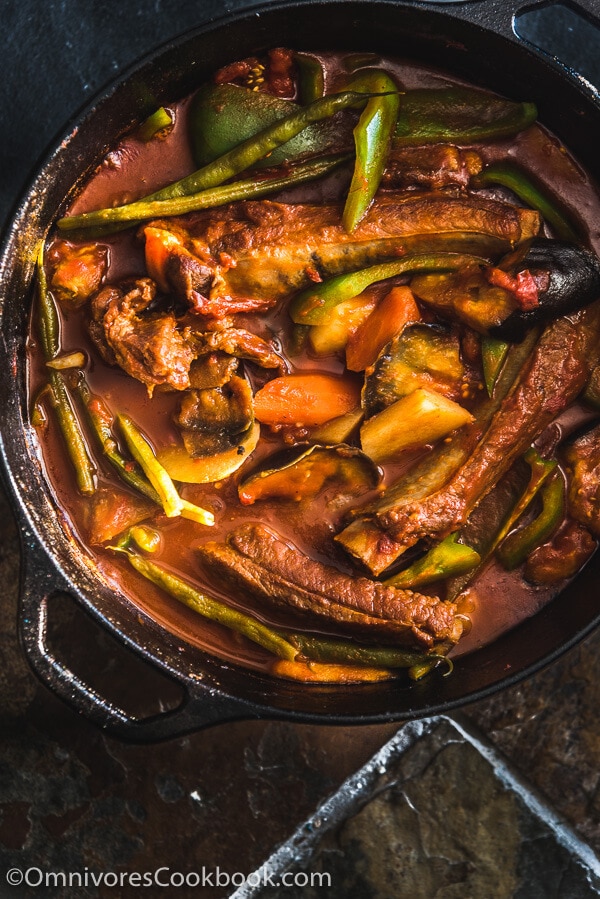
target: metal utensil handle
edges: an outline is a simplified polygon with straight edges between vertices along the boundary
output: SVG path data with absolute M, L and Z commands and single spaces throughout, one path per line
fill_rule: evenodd
M 134 718 L 99 694 L 50 651 L 46 643 L 48 616 L 48 599 L 58 593 L 69 593 L 69 587 L 61 574 L 54 569 L 47 555 L 35 544 L 24 546 L 21 581 L 19 626 L 22 643 L 30 665 L 40 680 L 72 708 L 112 735 L 133 742 L 155 742 L 179 736 L 218 723 L 252 716 L 241 701 L 218 696 L 199 685 L 193 693 L 183 683 L 184 699 L 177 708 L 146 718 Z M 147 661 L 140 660 L 140 665 L 147 665 Z

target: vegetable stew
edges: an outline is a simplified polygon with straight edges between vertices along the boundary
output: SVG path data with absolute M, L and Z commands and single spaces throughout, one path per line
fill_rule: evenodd
M 412 63 L 366 55 L 275 50 L 227 65 L 190 95 L 152 113 L 111 150 L 39 249 L 30 339 L 30 407 L 45 469 L 65 525 L 89 555 L 99 575 L 170 631 L 228 661 L 308 683 L 359 683 L 391 678 L 421 678 L 491 641 L 546 604 L 588 561 L 600 535 L 600 430 L 598 416 L 600 263 L 594 222 L 600 213 L 596 188 L 561 143 L 542 127 L 528 98 L 505 99 Z

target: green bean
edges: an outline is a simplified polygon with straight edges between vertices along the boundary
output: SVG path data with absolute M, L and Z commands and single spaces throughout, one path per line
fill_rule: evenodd
M 160 545 L 161 537 L 158 531 L 145 525 L 134 525 L 129 530 L 130 538 L 136 543 L 139 548 L 148 553 L 152 553 L 156 552 Z
M 59 352 L 60 346 L 60 329 L 58 315 L 53 299 L 49 291 L 44 266 L 44 243 L 41 241 L 37 256 L 37 296 L 40 307 L 40 317 L 38 321 L 43 352 L 46 362 L 53 360 Z
M 66 386 L 61 371 L 51 371 L 49 375 L 49 381 L 53 399 L 52 405 L 56 414 L 67 451 L 71 459 L 75 472 L 78 489 L 85 495 L 91 495 L 95 493 L 95 470 L 90 458 L 85 441 Z
M 93 397 L 84 378 L 80 376 L 78 389 L 89 419 L 90 424 L 103 454 L 124 482 L 134 489 L 147 497 L 158 505 L 162 505 L 158 494 L 137 463 L 129 461 L 120 453 L 112 431 L 113 419 L 111 413 L 97 397 Z
M 172 518 L 180 515 L 208 526 L 214 525 L 214 517 L 211 512 L 182 499 L 179 495 L 171 478 L 166 470 L 159 462 L 146 438 L 127 415 L 119 414 L 117 420 L 131 454 L 139 464 L 160 498 L 165 514 Z
M 325 663 L 359 665 L 389 668 L 407 668 L 427 662 L 435 664 L 444 658 L 443 656 L 425 653 L 405 648 L 386 646 L 367 646 L 352 643 L 346 640 L 338 640 L 295 632 L 286 634 L 287 639 L 302 655 L 311 660 Z
M 344 207 L 342 219 L 346 232 L 352 233 L 364 217 L 378 189 L 388 158 L 392 135 L 397 119 L 400 102 L 400 97 L 396 84 L 386 72 L 379 70 L 370 70 L 354 78 L 349 88 L 371 94 L 354 130 L 354 138 L 356 154 L 353 176 Z
M 85 496 L 95 493 L 95 470 L 89 455 L 86 444 L 61 371 L 53 369 L 49 373 L 49 386 L 51 394 L 51 405 L 55 412 L 63 439 L 74 469 L 78 488 Z M 40 316 L 38 320 L 42 348 L 46 363 L 52 363 L 60 349 L 60 331 L 58 313 L 48 286 L 44 266 L 44 243 L 41 242 L 37 256 L 37 295 L 40 308 Z
M 406 273 L 418 271 L 450 271 L 474 264 L 484 265 L 486 261 L 479 257 L 466 254 L 452 253 L 431 253 L 405 256 L 401 259 L 379 264 L 353 272 L 339 275 L 304 290 L 291 302 L 289 309 L 293 321 L 297 324 L 315 325 L 324 323 L 330 310 L 342 302 L 357 296 L 374 283 Z
M 172 197 L 160 196 L 161 192 L 130 204 L 98 210 L 62 218 L 57 222 L 59 230 L 70 231 L 121 223 L 133 224 L 142 220 L 179 215 L 198 210 L 217 207 L 240 200 L 255 199 L 286 188 L 314 180 L 327 174 L 350 158 L 346 155 L 336 155 L 327 158 L 305 163 L 288 170 L 285 174 L 267 178 L 259 176 L 208 189 L 186 195 L 177 194 Z
M 279 657 L 293 661 L 299 652 L 280 633 L 246 614 L 228 606 L 221 602 L 194 588 L 183 580 L 150 561 L 132 553 L 127 553 L 127 557 L 131 565 L 142 575 L 163 589 L 173 597 L 202 616 L 219 623 L 243 635 Z

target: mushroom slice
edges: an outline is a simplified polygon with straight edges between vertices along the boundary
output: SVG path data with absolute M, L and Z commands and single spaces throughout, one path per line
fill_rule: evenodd
M 255 449 L 260 435 L 260 425 L 255 422 L 244 433 L 239 436 L 237 445 L 223 451 L 210 455 L 193 458 L 182 446 L 172 445 L 165 447 L 156 454 L 160 462 L 174 480 L 186 483 L 212 483 L 223 480 L 231 475 L 241 467 Z

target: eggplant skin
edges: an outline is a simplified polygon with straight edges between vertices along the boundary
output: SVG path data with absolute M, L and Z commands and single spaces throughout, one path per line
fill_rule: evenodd
M 517 342 L 522 339 L 526 330 L 533 325 L 560 317 L 579 310 L 600 298 L 600 259 L 592 251 L 577 245 L 557 240 L 538 238 L 532 241 L 525 255 L 511 271 L 512 275 L 527 269 L 533 273 L 547 273 L 549 279 L 547 288 L 539 293 L 539 305 L 530 311 L 515 310 L 500 324 L 490 329 L 490 335 L 511 342 Z

